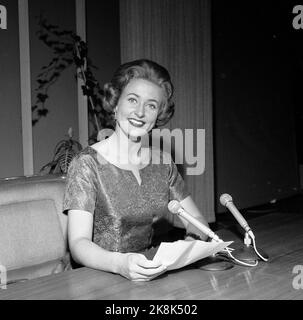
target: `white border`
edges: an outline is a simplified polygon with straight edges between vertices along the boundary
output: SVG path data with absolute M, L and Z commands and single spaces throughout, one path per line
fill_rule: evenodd
M 24 175 L 33 175 L 33 149 L 32 126 L 31 97 L 31 85 L 30 62 L 29 26 L 28 0 L 18 0 L 19 26 L 19 39 L 20 61 L 20 76 L 21 98 L 22 133 L 23 153 L 23 167 Z

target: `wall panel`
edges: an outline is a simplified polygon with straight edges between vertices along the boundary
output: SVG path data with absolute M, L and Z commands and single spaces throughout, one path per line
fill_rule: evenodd
M 101 87 L 110 80 L 114 72 L 121 62 L 120 55 L 120 40 L 119 17 L 119 0 L 104 1 L 94 0 L 88 0 L 86 3 L 86 19 L 87 23 L 86 27 L 87 33 L 88 54 L 96 68 L 93 70 L 95 77 L 98 81 Z M 95 132 L 95 127 L 89 125 L 90 135 Z
M 0 29 L 0 151 L 0 178 L 6 177 L 23 175 L 22 137 L 21 108 L 20 99 L 20 83 L 19 40 L 18 7 L 18 0 L 1 0 L 0 4 L 6 7 L 7 11 L 7 29 Z
M 64 71 L 58 81 L 49 89 L 49 98 L 46 105 L 49 110 L 49 114 L 41 119 L 33 128 L 34 173 L 38 173 L 42 166 L 49 162 L 52 158 L 54 149 L 57 143 L 62 139 L 66 138 L 69 127 L 73 127 L 74 138 L 78 140 L 77 91 L 77 84 L 75 76 L 76 71 L 73 66 Z M 29 0 L 30 39 L 31 61 L 31 77 L 32 103 L 35 103 L 35 89 L 37 86 L 37 76 L 40 72 L 42 66 L 47 65 L 53 57 L 52 51 L 41 42 L 36 34 L 38 30 L 38 19 L 40 15 L 46 18 L 49 23 L 55 25 L 59 26 L 61 30 L 76 30 L 75 13 L 75 0 L 51 0 L 45 1 L 33 0 Z

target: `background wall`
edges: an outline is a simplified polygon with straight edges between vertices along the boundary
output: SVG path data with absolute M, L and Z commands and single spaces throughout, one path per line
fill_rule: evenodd
M 0 142 L 1 148 L 0 171 L 0 178 L 23 175 L 22 135 L 20 93 L 19 47 L 18 0 L 4 0 L 0 2 L 8 9 L 8 30 L 0 30 L 0 99 L 1 103 L 0 114 Z M 38 173 L 42 166 L 52 159 L 55 146 L 61 140 L 66 138 L 68 129 L 72 126 L 74 138 L 78 140 L 78 116 L 76 71 L 73 65 L 61 74 L 60 78 L 50 89 L 48 93 L 49 97 L 46 102 L 46 107 L 49 111 L 47 117 L 42 117 L 37 124 L 33 126 L 33 150 L 34 174 Z M 119 0 L 105 1 L 90 0 L 86 1 L 87 41 L 89 49 L 89 55 L 97 69 L 93 71 L 101 86 L 110 79 L 114 71 L 120 64 Z M 76 31 L 75 0 L 50 0 L 44 1 L 28 0 L 29 24 L 30 52 L 31 87 L 32 106 L 36 100 L 37 77 L 42 67 L 48 64 L 54 56 L 50 48 L 45 45 L 38 37 L 37 32 L 39 28 L 38 21 L 41 14 L 50 24 L 56 25 L 62 30 Z
M 20 89 L 19 54 L 19 35 L 18 12 L 18 0 L 1 0 L 1 5 L 5 6 L 7 10 L 7 30 L 0 29 L 0 149 L 0 177 L 6 177 L 23 175 L 22 135 L 21 118 Z
M 297 193 L 299 188 L 298 175 L 298 162 L 296 150 L 294 111 L 294 62 L 298 46 L 293 42 L 291 37 L 294 31 L 292 27 L 292 9 L 294 5 L 291 1 L 256 1 L 248 7 L 245 1 L 236 1 L 232 3 L 213 0 L 213 62 L 214 80 L 215 144 L 216 194 L 218 199 L 221 194 L 226 192 L 231 194 L 238 206 L 243 208 L 265 203 Z M 217 202 L 217 212 L 225 209 Z
M 77 101 L 77 83 L 75 77 L 76 71 L 73 66 L 63 72 L 58 81 L 49 89 L 49 98 L 46 103 L 46 106 L 49 110 L 49 114 L 41 119 L 33 128 L 34 173 L 38 173 L 42 166 L 52 160 L 54 149 L 57 143 L 61 140 L 66 138 L 69 127 L 73 127 L 74 138 L 78 140 L 78 124 Z M 42 66 L 46 65 L 52 60 L 53 55 L 50 49 L 40 40 L 36 34 L 39 28 L 38 21 L 40 15 L 46 18 L 50 24 L 59 26 L 61 30 L 76 30 L 75 11 L 75 0 L 49 0 L 45 1 L 33 0 L 29 0 L 30 45 L 31 57 L 31 77 L 32 99 L 32 106 L 35 102 L 36 96 L 35 89 L 37 86 L 37 76 L 41 71 Z
M 119 21 L 120 23 L 119 14 L 119 0 L 104 1 L 96 0 L 88 0 L 86 3 L 86 20 L 87 22 L 86 27 L 87 33 L 88 55 L 96 67 L 93 71 L 96 78 L 102 88 L 106 82 L 110 81 L 113 74 L 116 69 L 120 64 L 121 60 L 120 55 L 120 36 Z M 95 132 L 95 128 L 90 125 L 89 129 L 90 135 Z
M 120 64 L 120 33 L 119 4 L 119 0 L 104 1 L 96 0 L 86 0 L 87 38 L 87 42 L 89 50 L 89 55 L 97 69 L 93 71 L 97 79 L 102 87 L 106 82 L 110 81 L 113 74 L 116 69 Z

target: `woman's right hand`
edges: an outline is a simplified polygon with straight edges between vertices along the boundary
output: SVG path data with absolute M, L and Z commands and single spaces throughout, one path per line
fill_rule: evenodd
M 135 253 L 122 253 L 118 273 L 121 275 L 132 281 L 149 281 L 155 278 L 166 271 L 167 267 L 160 262 L 156 261 L 148 260 L 143 254 Z

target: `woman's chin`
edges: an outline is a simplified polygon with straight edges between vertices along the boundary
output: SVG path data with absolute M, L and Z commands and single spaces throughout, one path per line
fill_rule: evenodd
M 128 136 L 130 140 L 134 142 L 138 142 L 141 141 L 142 137 L 146 135 L 144 133 L 143 135 L 136 133 L 129 133 Z
M 136 140 L 140 139 L 145 136 L 148 135 L 148 131 L 147 131 L 144 129 L 137 128 L 133 130 L 129 130 L 128 135 L 130 139 L 135 141 Z

